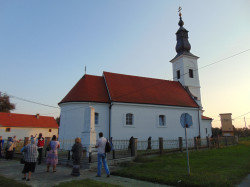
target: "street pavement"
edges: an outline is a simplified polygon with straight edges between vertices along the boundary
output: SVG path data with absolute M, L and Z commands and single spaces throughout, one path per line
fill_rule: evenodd
M 81 176 L 75 177 L 70 175 L 72 168 L 67 166 L 61 165 L 57 165 L 57 169 L 56 172 L 52 172 L 52 167 L 51 172 L 47 172 L 45 164 L 37 165 L 36 168 L 35 173 L 32 174 L 30 181 L 22 181 L 23 174 L 21 173 L 23 168 L 23 164 L 21 164 L 16 160 L 7 161 L 4 159 L 0 159 L 0 175 L 8 178 L 13 179 L 19 182 L 25 183 L 31 186 L 36 187 L 47 187 L 54 186 L 62 182 L 65 182 L 73 180 L 77 180 L 90 179 L 102 182 L 114 184 L 126 187 L 165 187 L 168 185 L 164 185 L 143 181 L 122 177 L 112 175 L 108 178 L 103 170 L 103 177 L 96 177 L 96 169 L 92 170 L 81 170 Z M 112 172 L 112 167 L 111 170 Z

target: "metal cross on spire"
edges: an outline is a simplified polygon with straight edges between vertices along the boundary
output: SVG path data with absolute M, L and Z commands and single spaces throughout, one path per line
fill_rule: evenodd
M 181 11 L 182 9 L 180 5 L 178 9 L 179 14 L 180 18 L 182 14 L 181 15 Z

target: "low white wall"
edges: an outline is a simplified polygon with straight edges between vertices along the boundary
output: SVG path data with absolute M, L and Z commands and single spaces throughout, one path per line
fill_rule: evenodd
M 7 139 L 9 137 L 13 137 L 15 134 L 17 137 L 17 139 L 24 139 L 24 137 L 30 137 L 31 135 L 35 136 L 37 133 L 37 138 L 40 132 L 41 133 L 43 134 L 43 137 L 53 137 L 51 136 L 56 135 L 58 138 L 58 129 L 52 128 L 33 128 L 11 127 L 0 127 L 0 136 L 4 137 L 3 138 L 3 139 Z M 11 128 L 10 132 L 6 132 L 6 128 Z M 51 132 L 49 132 L 49 129 L 51 129 Z

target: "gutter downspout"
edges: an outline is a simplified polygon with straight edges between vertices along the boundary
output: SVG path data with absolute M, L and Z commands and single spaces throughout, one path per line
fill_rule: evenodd
M 111 137 L 111 113 L 112 105 L 113 105 L 111 96 L 109 90 L 107 82 L 105 76 L 104 72 L 103 71 L 103 76 L 105 83 L 105 84 L 108 94 L 110 102 L 109 111 L 109 141 Z
M 111 101 L 109 108 L 109 141 L 111 137 L 111 112 L 113 104 Z
M 201 131 L 200 124 L 200 106 L 198 109 L 198 118 L 199 132 L 199 136 L 201 139 L 201 133 L 200 129 Z

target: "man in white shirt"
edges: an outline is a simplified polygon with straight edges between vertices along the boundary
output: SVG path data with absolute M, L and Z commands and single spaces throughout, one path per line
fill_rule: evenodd
M 99 134 L 99 140 L 98 138 L 97 143 L 95 147 L 98 148 L 98 166 L 97 177 L 101 177 L 101 175 L 102 163 L 103 163 L 105 171 L 106 171 L 107 177 L 110 177 L 110 172 L 107 164 L 106 157 L 105 148 L 107 140 L 107 139 L 103 137 L 103 133 L 101 131 Z

